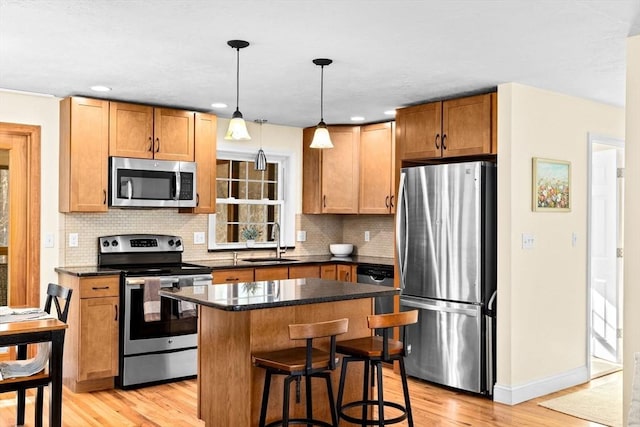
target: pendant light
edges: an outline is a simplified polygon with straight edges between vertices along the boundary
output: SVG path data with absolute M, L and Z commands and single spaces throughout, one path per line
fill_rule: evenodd
M 323 118 L 323 73 L 324 67 L 329 65 L 333 62 L 331 59 L 319 58 L 313 60 L 313 63 L 321 67 L 321 95 L 320 99 L 321 109 L 321 118 L 316 128 L 310 148 L 333 148 L 333 144 L 332 144 L 327 126 Z
M 236 109 L 232 116 L 227 132 L 224 138 L 226 140 L 250 140 L 251 138 L 247 130 L 246 124 L 240 111 L 238 106 L 239 104 L 239 50 L 248 46 L 249 46 L 249 42 L 242 40 L 231 40 L 226 43 L 231 47 L 237 50 L 237 52 L 236 95 Z
M 254 168 L 258 171 L 265 171 L 267 168 L 267 161 L 266 156 L 262 148 L 262 125 L 268 120 L 262 119 L 258 119 L 254 121 L 260 125 L 260 148 L 256 156 Z

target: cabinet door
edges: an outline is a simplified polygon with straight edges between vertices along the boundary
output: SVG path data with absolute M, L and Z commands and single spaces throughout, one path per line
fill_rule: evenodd
M 59 211 L 64 212 L 107 212 L 108 165 L 109 105 L 108 101 L 74 97 L 62 99 L 60 106 L 60 158 Z
M 443 102 L 443 157 L 464 156 L 482 154 L 490 154 L 492 150 L 492 105 L 491 94 L 473 96 Z
M 435 102 L 399 109 L 397 110 L 396 119 L 398 148 L 402 160 L 434 158 L 441 156 L 441 147 L 442 137 L 441 132 L 442 102 Z
M 355 282 L 356 280 L 354 273 L 355 266 L 351 265 L 339 264 L 337 266 L 337 280 L 349 282 Z
M 394 163 L 394 151 L 392 145 L 392 123 L 381 123 L 362 127 L 360 137 L 360 165 L 359 214 L 386 214 L 391 212 L 392 202 L 393 167 Z
M 256 281 L 275 280 L 288 279 L 288 267 L 284 266 L 282 267 L 269 267 L 255 268 L 254 277 L 255 282 Z
M 322 213 L 322 177 L 321 156 L 322 150 L 309 147 L 313 138 L 315 128 L 305 128 L 303 131 L 303 151 L 302 184 L 303 188 L 302 193 L 302 213 L 307 214 L 317 214 Z
M 162 160 L 194 161 L 194 120 L 195 115 L 193 112 L 187 111 L 163 108 L 154 108 L 154 158 Z
M 323 264 L 320 268 L 320 277 L 323 279 L 332 280 L 336 280 L 337 276 L 337 268 L 336 264 Z
M 300 266 L 289 266 L 289 278 L 293 279 L 302 278 L 320 278 L 320 267 L 317 265 L 304 265 Z
M 81 315 L 80 328 L 78 368 L 78 381 L 118 376 L 118 297 L 107 297 L 105 298 L 90 298 L 80 299 L 80 306 Z
M 117 102 L 110 102 L 109 147 L 109 156 L 140 158 L 153 158 L 153 107 L 142 105 Z
M 195 113 L 195 126 L 194 157 L 197 164 L 197 180 L 196 184 L 197 196 L 197 204 L 195 208 L 181 208 L 178 212 L 185 213 L 215 213 L 216 201 L 216 155 L 217 133 L 217 116 L 204 113 Z
M 254 281 L 254 268 L 248 268 L 246 269 L 229 269 L 213 270 L 213 284 L 235 283 L 242 282 L 250 282 Z
M 358 212 L 359 162 L 359 151 L 360 127 L 337 126 L 328 128 L 335 148 L 322 150 L 322 213 L 341 213 L 345 214 Z

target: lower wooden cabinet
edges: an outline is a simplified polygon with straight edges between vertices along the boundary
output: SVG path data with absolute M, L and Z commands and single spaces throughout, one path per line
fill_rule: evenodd
M 289 279 L 306 278 L 320 278 L 320 265 L 298 265 L 296 266 L 289 266 Z
M 255 268 L 254 277 L 254 281 L 280 280 L 289 278 L 289 268 L 286 266 L 279 266 L 277 267 L 267 267 Z
M 119 275 L 82 277 L 60 273 L 59 278 L 60 284 L 73 290 L 68 319 L 68 329 L 66 333 L 63 363 L 63 374 L 64 384 L 74 392 L 85 392 L 113 388 L 114 384 L 114 377 L 118 375 L 119 321 Z
M 347 264 L 337 264 L 337 280 L 341 281 L 352 282 L 356 282 L 356 266 Z
M 245 269 L 222 269 L 213 271 L 213 278 L 212 283 L 215 284 L 231 283 L 246 282 L 250 282 L 254 281 L 254 268 L 247 268 Z

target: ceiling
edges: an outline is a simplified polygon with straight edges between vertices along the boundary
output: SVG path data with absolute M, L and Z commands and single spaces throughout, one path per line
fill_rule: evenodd
M 625 98 L 625 38 L 640 33 L 640 0 L 273 0 L 179 0 L 0 0 L 0 88 L 63 96 L 83 95 L 215 112 L 220 117 L 230 117 L 236 105 L 236 52 L 225 43 L 231 39 L 245 39 L 252 45 L 240 51 L 240 109 L 247 120 L 266 119 L 269 123 L 301 127 L 313 126 L 320 120 L 320 69 L 311 59 L 325 57 L 335 61 L 324 70 L 324 117 L 327 124 L 349 123 L 352 116 L 363 116 L 366 123 L 390 119 L 383 111 L 424 101 L 489 90 L 502 83 L 515 82 L 623 107 Z M 113 88 L 106 96 L 91 91 L 89 87 L 100 84 Z M 213 101 L 229 104 L 227 109 L 212 109 Z

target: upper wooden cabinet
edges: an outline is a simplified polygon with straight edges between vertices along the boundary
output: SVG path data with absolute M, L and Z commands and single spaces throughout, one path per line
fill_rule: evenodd
M 60 131 L 59 208 L 60 212 L 107 212 L 108 170 L 109 120 L 109 101 L 75 97 L 69 97 L 60 101 Z
M 204 113 L 195 113 L 195 126 L 194 157 L 197 164 L 197 179 L 196 183 L 197 197 L 197 204 L 195 208 L 181 208 L 178 212 L 185 213 L 215 213 L 216 201 L 216 155 L 217 133 L 217 116 Z
M 341 214 L 358 213 L 359 161 L 360 128 L 356 126 L 330 126 L 329 131 L 334 147 L 330 149 L 316 149 L 308 147 L 312 140 L 315 128 L 307 128 L 303 130 L 303 213 L 307 214 L 326 213 Z
M 413 160 L 493 154 L 497 153 L 496 104 L 496 93 L 485 94 L 431 103 L 398 109 L 396 115 L 398 152 L 401 160 Z
M 386 214 L 395 212 L 395 187 L 394 183 L 395 159 L 395 135 L 393 122 L 362 126 L 360 132 L 360 156 L 359 205 L 359 214 Z
M 181 110 L 118 102 L 110 102 L 109 149 L 109 155 L 111 156 L 167 160 L 194 161 L 194 134 L 195 112 Z

